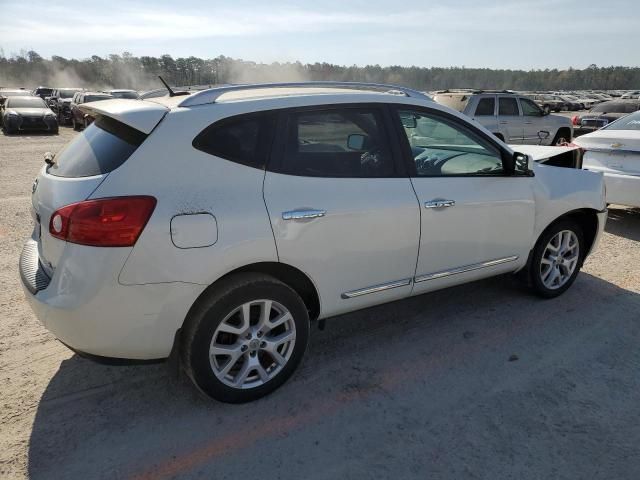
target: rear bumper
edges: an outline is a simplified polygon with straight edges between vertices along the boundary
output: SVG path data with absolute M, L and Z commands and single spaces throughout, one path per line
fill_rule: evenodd
M 633 207 L 640 207 L 640 176 L 629 175 L 609 173 L 604 173 L 604 179 L 606 187 L 606 203 L 623 205 Z
M 34 290 L 28 269 L 38 262 L 36 241 L 30 239 L 25 245 L 20 265 L 21 276 L 26 298 L 39 321 L 63 343 L 82 354 L 117 359 L 154 360 L 169 357 L 176 332 L 181 326 L 190 307 L 206 286 L 184 283 L 168 283 L 124 286 L 117 283 L 118 274 L 131 249 L 125 248 L 99 248 L 68 244 L 48 284 L 43 288 Z

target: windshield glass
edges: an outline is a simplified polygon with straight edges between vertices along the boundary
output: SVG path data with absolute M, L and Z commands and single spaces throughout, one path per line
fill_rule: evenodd
M 635 112 L 620 119 L 603 128 L 610 130 L 640 130 L 640 112 Z
M 81 91 L 79 90 L 59 90 L 59 97 L 62 98 L 71 98 L 77 91 Z
M 45 102 L 39 97 L 13 97 L 8 99 L 7 98 L 6 107 L 9 108 L 46 108 Z

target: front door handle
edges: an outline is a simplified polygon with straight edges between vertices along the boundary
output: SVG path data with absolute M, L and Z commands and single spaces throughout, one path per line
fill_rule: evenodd
M 312 209 L 303 209 L 299 210 L 286 211 L 282 213 L 282 220 L 296 220 L 318 218 L 326 216 L 326 210 Z
M 425 202 L 425 208 L 437 208 L 450 207 L 455 206 L 455 201 L 453 200 L 449 200 L 440 199 L 436 200 L 433 200 Z

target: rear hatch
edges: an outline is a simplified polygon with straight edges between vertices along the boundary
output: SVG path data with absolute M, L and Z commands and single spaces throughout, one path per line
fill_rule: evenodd
M 65 242 L 55 238 L 49 232 L 49 223 L 53 212 L 66 205 L 86 200 L 109 174 L 130 158 L 168 111 L 166 107 L 156 104 L 135 100 L 107 100 L 83 105 L 82 109 L 96 118 L 92 124 L 72 140 L 55 155 L 53 166 L 45 165 L 34 182 L 32 190 L 32 202 L 35 225 L 34 237 L 37 242 L 40 261 L 48 275 L 52 275 L 64 250 Z

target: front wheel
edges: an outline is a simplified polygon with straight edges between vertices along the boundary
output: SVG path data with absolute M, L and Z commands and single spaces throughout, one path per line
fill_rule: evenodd
M 306 307 L 299 295 L 287 285 L 270 276 L 259 274 L 243 273 L 231 277 L 199 303 L 187 321 L 182 341 L 182 362 L 187 374 L 204 393 L 217 400 L 232 403 L 241 403 L 255 400 L 272 392 L 284 383 L 293 373 L 300 362 L 306 349 L 309 333 L 309 319 Z
M 535 293 L 546 298 L 551 298 L 561 295 L 573 284 L 581 268 L 584 257 L 584 249 L 583 232 L 579 225 L 571 220 L 562 220 L 549 227 L 541 236 L 535 246 L 529 270 L 531 284 Z

